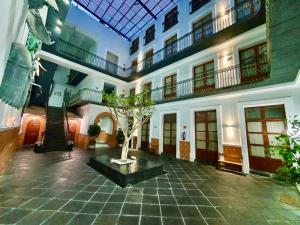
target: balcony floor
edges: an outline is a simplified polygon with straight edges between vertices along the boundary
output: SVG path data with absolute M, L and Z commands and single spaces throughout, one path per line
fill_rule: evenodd
M 283 184 L 271 179 L 258 177 L 250 175 L 244 176 L 218 171 L 213 167 L 177 160 L 169 156 L 161 156 L 157 158 L 163 162 L 167 174 L 124 189 L 120 188 L 103 176 L 86 165 L 91 154 L 95 154 L 84 150 L 76 149 L 72 154 L 72 159 L 64 160 L 61 153 L 34 154 L 32 149 L 25 149 L 16 153 L 12 161 L 0 180 L 0 224 L 61 225 L 67 224 L 72 225 L 117 225 L 170 225 L 217 225 L 248 225 L 252 224 L 267 225 L 275 224 L 280 225 L 300 224 L 300 198 L 294 187 Z M 96 154 L 106 153 L 105 149 L 98 149 Z M 134 152 L 138 155 L 144 155 L 144 152 Z

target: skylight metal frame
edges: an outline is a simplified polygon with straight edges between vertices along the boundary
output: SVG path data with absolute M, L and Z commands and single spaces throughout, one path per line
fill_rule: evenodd
M 146 26 L 153 22 L 153 20 L 156 20 L 159 15 L 175 3 L 176 0 L 161 0 L 156 3 L 152 0 L 75 0 L 73 1 L 79 5 L 94 16 L 101 22 L 125 38 L 130 41 L 136 35 Z

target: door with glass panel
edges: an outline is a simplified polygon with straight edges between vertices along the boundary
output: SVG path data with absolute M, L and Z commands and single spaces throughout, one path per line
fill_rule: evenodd
M 167 99 L 168 99 L 176 97 L 176 74 L 169 76 L 165 78 L 164 93 L 164 98 Z
M 167 114 L 165 115 L 164 116 L 164 120 L 163 139 L 163 152 L 165 153 L 169 153 L 176 154 L 176 114 Z
M 150 121 L 147 122 L 142 125 L 141 143 L 141 149 L 147 151 L 149 148 L 149 135 L 150 125 Z
M 280 166 L 282 162 L 279 155 L 268 154 L 268 152 L 266 149 L 267 146 L 275 146 L 281 144 L 274 138 L 286 132 L 286 119 L 285 110 L 283 105 L 276 105 L 274 106 L 270 106 L 256 107 L 246 108 L 245 112 L 247 135 L 248 149 L 249 155 L 250 169 L 254 170 L 270 172 L 272 173 L 276 171 Z
M 164 58 L 170 57 L 171 56 L 177 52 L 177 35 L 175 35 L 165 41 Z
M 212 20 L 212 15 L 210 14 L 206 16 L 197 21 L 198 22 L 193 23 L 193 43 L 195 43 L 208 37 L 212 35 L 213 33 L 213 28 L 211 20 Z
M 119 58 L 118 56 L 108 51 L 107 50 L 106 63 L 106 70 L 111 73 L 113 74 L 117 74 L 118 70 L 118 66 Z
M 213 111 L 207 111 L 195 112 L 195 131 L 196 155 L 196 159 L 200 161 L 216 165 L 217 164 L 218 156 L 218 146 L 217 129 L 217 125 L 216 110 L 211 110 Z
M 194 93 L 197 93 L 214 89 L 215 87 L 214 67 L 214 61 L 213 61 L 200 65 L 194 67 Z
M 266 43 L 263 43 L 240 51 L 239 54 L 240 58 L 241 80 L 243 82 L 248 82 L 258 80 L 263 78 L 267 76 L 268 74 L 268 70 L 267 51 L 267 47 Z

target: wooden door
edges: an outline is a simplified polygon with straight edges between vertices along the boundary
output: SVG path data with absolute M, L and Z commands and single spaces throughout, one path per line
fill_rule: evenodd
M 23 143 L 25 145 L 30 145 L 35 144 L 38 140 L 40 128 L 40 121 L 37 119 L 31 119 L 27 124 L 26 128 L 25 135 Z
M 148 151 L 149 149 L 149 135 L 150 125 L 150 121 L 147 122 L 142 125 L 142 134 L 141 138 L 142 136 L 141 143 L 141 149 L 144 150 Z
M 106 61 L 107 59 L 106 64 L 106 70 L 111 73 L 116 74 L 117 74 L 118 70 L 119 57 L 116 55 L 108 51 L 107 54 Z
M 70 141 L 73 141 L 74 143 L 76 135 L 76 131 L 77 123 L 74 121 L 68 121 L 70 134 Z
M 172 75 L 167 77 L 165 77 L 164 92 L 164 98 L 166 99 L 175 98 L 176 96 L 176 90 L 177 86 L 176 79 L 176 74 Z
M 164 117 L 164 121 L 163 140 L 163 152 L 165 153 L 169 153 L 176 154 L 176 140 L 177 142 L 176 135 L 177 132 L 176 127 L 176 114 L 166 114 Z
M 171 56 L 177 52 L 177 35 L 175 35 L 165 41 L 164 55 L 165 57 L 166 58 Z
M 211 110 L 213 111 L 209 111 L 195 112 L 195 135 L 196 141 L 195 139 L 196 145 L 196 159 L 200 161 L 216 165 L 217 164 L 218 156 L 218 142 L 217 129 L 217 125 L 216 110 Z
M 193 23 L 193 43 L 199 42 L 200 41 L 212 35 L 213 33 L 213 28 L 211 20 L 212 20 L 212 14 L 210 14 L 206 16 L 197 21 L 198 22 Z
M 279 144 L 275 138 L 283 133 L 285 133 L 287 128 L 285 110 L 283 105 L 276 105 L 274 106 L 269 106 L 246 108 L 245 111 L 248 149 L 249 155 L 250 169 L 255 170 L 269 172 L 274 173 L 281 165 L 282 161 L 279 155 L 271 155 L 267 153 L 266 147 L 271 145 L 275 146 Z
M 153 53 L 154 55 L 153 49 L 149 50 L 145 55 L 145 68 L 148 68 L 152 66 L 153 62 Z

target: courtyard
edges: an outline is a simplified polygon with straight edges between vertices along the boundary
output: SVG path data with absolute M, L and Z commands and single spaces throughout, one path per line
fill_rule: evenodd
M 86 163 L 91 155 L 107 154 L 111 150 L 99 149 L 90 152 L 75 148 L 69 159 L 67 153 L 58 152 L 43 154 L 34 154 L 30 148 L 16 153 L 5 172 L 0 178 L 0 224 L 35 225 L 82 225 L 200 225 L 292 225 L 300 224 L 300 199 L 295 187 L 284 184 L 273 179 L 251 175 L 243 176 L 217 170 L 211 166 L 179 160 L 167 154 L 160 156 L 149 155 L 141 151 L 129 152 L 139 157 L 155 158 L 163 163 L 166 174 L 137 184 L 127 188 L 121 188 L 96 171 L 89 167 Z

